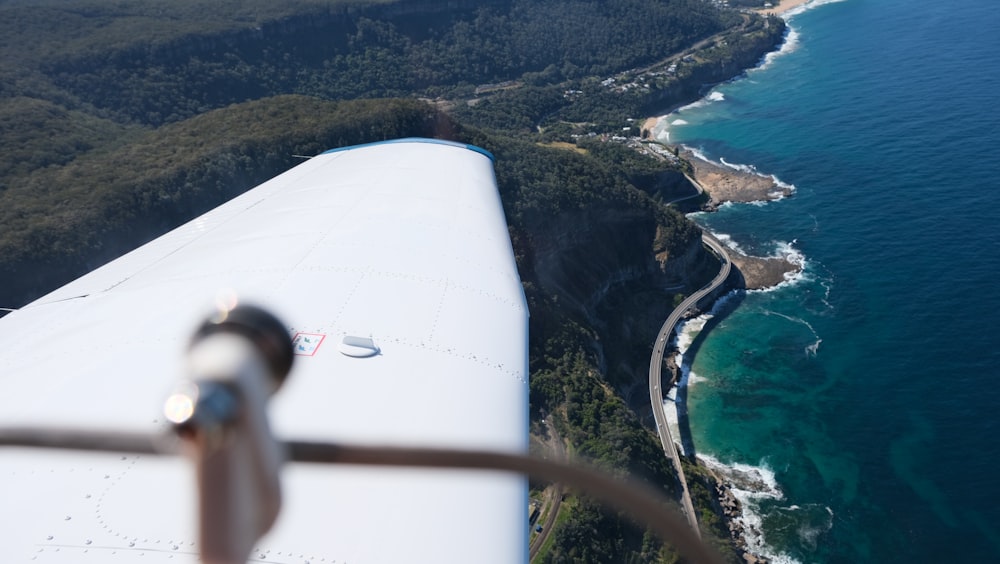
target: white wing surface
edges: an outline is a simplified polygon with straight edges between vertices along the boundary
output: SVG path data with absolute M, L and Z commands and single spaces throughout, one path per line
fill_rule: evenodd
M 0 320 L 0 424 L 159 432 L 166 427 L 160 416 L 164 398 L 184 375 L 184 351 L 191 332 L 217 301 L 255 303 L 273 311 L 295 336 L 297 360 L 287 383 L 270 403 L 271 424 L 278 438 L 487 449 L 524 453 L 527 449 L 527 312 L 488 153 L 469 146 L 430 140 L 413 139 L 334 150 L 318 156 Z M 527 560 L 527 505 L 525 480 L 500 473 L 398 470 L 288 464 L 283 473 L 284 503 L 279 521 L 254 552 L 253 561 L 294 563 L 435 562 L 517 562 Z M 196 562 L 193 480 L 188 462 L 183 459 L 0 449 L 0 562 Z

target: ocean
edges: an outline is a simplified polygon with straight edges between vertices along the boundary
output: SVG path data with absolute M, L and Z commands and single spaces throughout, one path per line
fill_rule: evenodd
M 802 275 L 772 290 L 729 295 L 709 315 L 687 325 L 680 339 L 690 371 L 687 400 L 694 451 L 736 482 L 752 547 L 779 562 L 1000 562 L 1000 291 L 1000 98 L 1000 6 L 993 0 L 817 0 L 788 16 L 790 31 L 784 48 L 739 79 L 715 87 L 705 99 L 661 119 L 657 135 L 733 166 L 749 167 L 796 187 L 793 197 L 765 204 L 725 204 L 718 212 L 694 214 L 694 220 L 750 254 L 791 256 L 804 263 Z

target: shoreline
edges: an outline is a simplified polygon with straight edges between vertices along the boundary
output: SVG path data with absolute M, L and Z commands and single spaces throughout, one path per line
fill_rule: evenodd
M 680 156 L 692 164 L 692 178 L 709 197 L 709 201 L 702 209 L 707 213 L 717 211 L 721 205 L 728 203 L 763 203 L 777 201 L 794 194 L 794 186 L 782 183 L 772 176 L 765 176 L 746 167 L 725 166 L 711 162 L 698 153 L 685 148 L 680 151 Z M 765 290 L 774 288 L 793 279 L 802 271 L 803 265 L 800 260 L 794 260 L 790 255 L 765 257 L 749 255 L 722 240 L 725 236 L 702 230 L 705 234 L 727 249 L 730 259 L 742 280 L 738 287 L 747 290 Z
M 809 2 L 811 0 L 780 0 L 777 6 L 773 6 L 769 8 L 763 8 L 755 10 L 754 11 L 760 14 L 769 15 L 775 15 L 779 16 L 791 10 L 799 7 Z
M 694 177 L 711 198 L 706 211 L 713 211 L 726 202 L 739 203 L 751 203 L 775 201 L 794 195 L 794 186 L 782 183 L 775 177 L 762 174 L 749 167 L 742 165 L 729 165 L 723 161 L 722 164 L 712 162 L 698 152 L 682 146 L 679 155 L 692 165 Z
M 775 176 L 762 174 L 750 166 L 729 164 L 722 160 L 718 163 L 687 147 L 675 145 L 681 158 L 690 163 L 692 169 L 689 177 L 710 199 L 701 209 L 708 214 L 728 203 L 761 204 L 777 201 L 793 195 L 796 187 L 782 182 Z M 723 464 L 715 468 L 700 454 L 693 463 L 707 469 L 714 482 L 714 500 L 712 509 L 721 519 L 740 558 L 748 564 L 770 564 L 775 556 L 766 546 L 748 511 L 746 493 L 728 472 L 722 472 Z M 801 255 L 792 252 L 780 257 L 762 257 L 747 255 L 735 246 L 726 244 L 726 235 L 712 233 L 702 227 L 703 236 L 708 237 L 725 248 L 738 277 L 732 289 L 738 291 L 756 290 L 767 291 L 791 282 L 801 275 L 804 265 Z M 675 350 L 667 363 L 675 384 L 666 397 L 672 398 L 677 410 L 668 419 L 678 420 L 680 416 L 678 401 L 686 403 L 688 378 L 681 368 L 683 353 Z M 646 118 L 641 125 L 642 136 L 652 138 L 660 121 L 678 109 L 674 108 L 664 114 Z M 809 2 L 811 0 L 784 0 L 777 6 L 757 12 L 779 15 Z M 712 311 L 730 292 L 715 298 L 707 310 Z
M 754 290 L 761 291 L 772 290 L 792 280 L 802 272 L 803 265 L 786 257 L 762 257 L 745 254 L 741 251 L 734 249 L 718 239 L 716 235 L 703 230 L 705 236 L 711 237 L 725 247 L 734 268 L 742 279 L 740 284 L 736 284 L 735 290 Z
M 682 145 L 676 146 L 680 157 L 691 164 L 690 180 L 710 198 L 702 208 L 705 213 L 715 212 L 726 203 L 765 204 L 794 195 L 795 187 L 782 182 L 775 176 L 762 174 L 750 166 L 729 164 L 723 160 L 714 162 L 698 152 Z M 714 465 L 701 454 L 693 463 L 707 469 L 715 484 L 713 510 L 721 519 L 740 558 L 748 564 L 770 564 L 777 555 L 768 550 L 747 506 L 749 492 L 741 489 L 738 478 L 725 470 L 723 464 Z M 710 232 L 703 228 L 703 235 L 724 247 L 739 278 L 730 287 L 736 291 L 758 290 L 767 291 L 792 282 L 800 276 L 804 268 L 803 257 L 793 251 L 779 257 L 759 257 L 747 255 L 734 245 L 726 244 L 727 236 Z M 682 374 L 683 352 L 676 350 L 667 363 L 675 384 L 667 397 L 672 398 L 676 409 L 669 419 L 679 420 L 680 416 L 678 401 L 686 403 L 689 374 Z M 776 6 L 755 10 L 758 14 L 780 16 L 807 4 L 812 0 L 781 0 Z M 641 135 L 645 138 L 656 139 L 655 133 L 661 121 L 683 106 L 677 106 L 657 116 L 649 117 L 642 122 Z M 730 291 L 716 297 L 706 309 L 711 312 L 726 299 Z M 774 491 L 780 497 L 780 491 L 774 483 Z M 756 492 L 765 495 L 774 492 Z

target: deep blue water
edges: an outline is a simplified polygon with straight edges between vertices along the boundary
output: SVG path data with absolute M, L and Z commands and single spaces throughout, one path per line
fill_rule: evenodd
M 749 165 L 796 187 L 794 197 L 764 205 L 732 205 L 697 220 L 750 252 L 770 255 L 790 246 L 806 258 L 805 276 L 774 291 L 733 297 L 720 309 L 694 356 L 689 402 L 695 448 L 728 465 L 747 465 L 781 491 L 750 499 L 767 553 L 802 562 L 1000 562 L 1000 291 L 1000 36 L 1000 5 L 994 0 L 846 0 L 818 5 L 790 17 L 790 48 L 744 78 L 716 88 L 711 100 L 668 117 L 670 140 L 702 150 L 708 157 Z

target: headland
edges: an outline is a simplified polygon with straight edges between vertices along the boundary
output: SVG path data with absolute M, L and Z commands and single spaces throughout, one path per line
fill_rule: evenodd
M 709 198 L 702 210 L 712 212 L 725 203 L 751 203 L 773 201 L 794 195 L 794 187 L 780 182 L 775 177 L 764 175 L 746 167 L 720 164 L 710 161 L 700 154 L 685 148 L 680 155 L 691 164 L 693 178 Z M 735 284 L 738 288 L 752 290 L 767 289 L 787 281 L 803 269 L 800 261 L 791 256 L 759 257 L 748 255 L 733 247 L 728 247 L 729 256 L 741 279 Z M 706 237 L 716 237 L 706 232 Z
M 714 210 L 725 202 L 742 203 L 762 202 L 778 200 L 793 194 L 794 188 L 777 180 L 775 177 L 761 174 L 746 166 L 711 162 L 700 154 L 689 149 L 683 149 L 680 154 L 692 165 L 694 177 L 710 197 L 707 209 Z

